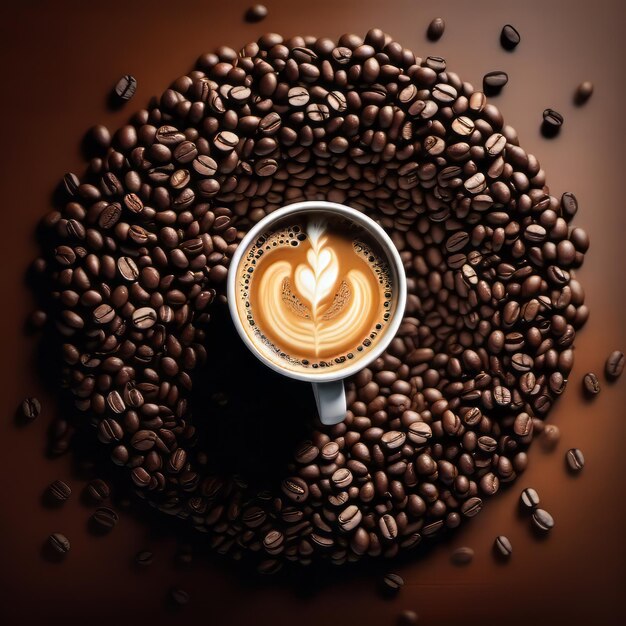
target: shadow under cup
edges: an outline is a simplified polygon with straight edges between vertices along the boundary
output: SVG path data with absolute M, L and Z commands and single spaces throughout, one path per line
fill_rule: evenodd
M 233 322 L 242 340 L 255 356 L 271 369 L 294 379 L 311 382 L 322 422 L 329 425 L 344 420 L 346 404 L 343 380 L 365 367 L 382 353 L 398 331 L 406 301 L 406 280 L 401 259 L 392 241 L 380 226 L 361 212 L 343 205 L 319 201 L 308 201 L 287 206 L 268 215 L 250 230 L 239 245 L 231 262 L 228 280 L 228 302 Z

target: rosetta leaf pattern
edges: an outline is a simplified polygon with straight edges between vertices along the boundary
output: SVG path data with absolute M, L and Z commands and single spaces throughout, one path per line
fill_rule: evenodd
M 313 321 L 317 320 L 321 313 L 322 304 L 331 293 L 335 287 L 339 272 L 339 264 L 336 254 L 331 247 L 327 246 L 326 227 L 324 223 L 311 223 L 307 231 L 311 246 L 307 253 L 307 263 L 300 264 L 295 271 L 295 285 L 298 292 L 308 305 Z

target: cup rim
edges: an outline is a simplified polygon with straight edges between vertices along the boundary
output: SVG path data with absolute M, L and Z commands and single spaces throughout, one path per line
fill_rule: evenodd
M 386 231 L 370 217 L 354 208 L 339 203 L 312 200 L 299 202 L 284 206 L 270 213 L 251 228 L 242 239 L 231 259 L 227 279 L 227 299 L 231 318 L 240 337 L 251 352 L 262 362 L 273 370 L 290 378 L 311 383 L 321 383 L 342 380 L 351 376 L 366 367 L 381 355 L 395 336 L 404 316 L 407 296 L 406 276 L 403 263 L 396 247 Z M 397 299 L 394 316 L 387 326 L 385 336 L 372 350 L 352 364 L 336 371 L 310 372 L 296 372 L 280 366 L 264 355 L 248 335 L 240 318 L 236 302 L 236 290 L 237 268 L 246 249 L 256 237 L 274 223 L 286 216 L 298 213 L 309 212 L 313 209 L 332 212 L 348 217 L 368 230 L 383 248 L 389 259 L 393 263 L 398 282 Z

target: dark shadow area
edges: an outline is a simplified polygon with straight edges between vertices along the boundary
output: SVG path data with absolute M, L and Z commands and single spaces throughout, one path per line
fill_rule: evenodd
M 552 139 L 558 136 L 560 132 L 561 128 L 560 126 L 556 126 L 552 124 L 548 123 L 544 121 L 541 125 L 541 133 L 544 138 Z
M 189 402 L 198 435 L 198 448 L 208 453 L 210 470 L 219 474 L 236 474 L 252 485 L 273 484 L 285 475 L 285 469 L 296 444 L 306 437 L 315 416 L 315 405 L 310 385 L 278 374 L 261 363 L 242 342 L 232 322 L 227 305 L 215 303 L 207 331 L 206 345 L 209 351 L 208 363 L 194 372 L 194 386 Z
M 494 97 L 499 95 L 502 91 L 504 86 L 492 86 L 485 84 L 483 84 L 483 91 L 487 97 Z
M 107 108 L 111 111 L 118 111 L 122 109 L 127 102 L 119 97 L 113 88 L 112 88 L 107 95 L 105 100 Z

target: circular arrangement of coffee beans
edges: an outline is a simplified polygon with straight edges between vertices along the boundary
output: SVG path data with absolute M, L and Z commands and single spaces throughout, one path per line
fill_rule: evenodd
M 573 275 L 590 243 L 584 231 L 568 225 L 578 206 L 570 192 L 560 201 L 550 194 L 538 160 L 519 146 L 517 135 L 483 93 L 448 70 L 442 57 L 419 58 L 376 28 L 364 38 L 348 33 L 337 41 L 267 34 L 238 52 L 226 47 L 200 57 L 195 70 L 177 80 L 112 136 L 100 126 L 93 133 L 101 150 L 84 177 L 65 176 L 66 204 L 43 218 L 44 251 L 35 268 L 45 270 L 53 305 L 48 308 L 48 323 L 62 340 L 63 380 L 115 464 L 123 467 L 137 492 L 163 512 L 183 518 L 208 536 L 216 551 L 237 558 L 255 552 L 261 572 L 276 572 L 285 561 L 331 560 L 335 564 L 407 551 L 479 514 L 485 501 L 527 468 L 527 450 L 572 369 L 574 333 L 588 318 L 583 289 Z M 347 204 L 371 215 L 389 232 L 405 263 L 409 295 L 404 321 L 386 353 L 347 382 L 348 410 L 345 422 L 329 428 L 315 424 L 310 439 L 296 448 L 281 480 L 268 491 L 250 489 L 245 476 L 215 476 L 207 470 L 206 452 L 199 448 L 188 401 L 196 365 L 215 357 L 205 340 L 213 299 L 223 299 L 230 257 L 249 227 L 280 206 L 305 199 L 323 199 Z M 62 442 L 73 426 L 64 420 L 56 429 Z M 102 508 L 101 521 L 111 525 L 116 520 Z

